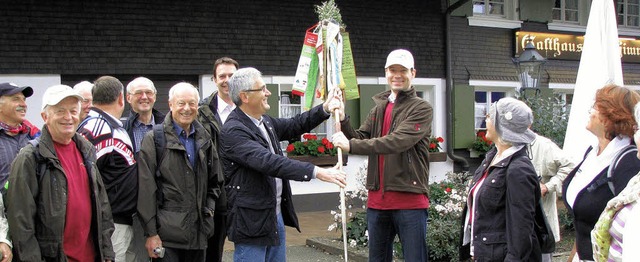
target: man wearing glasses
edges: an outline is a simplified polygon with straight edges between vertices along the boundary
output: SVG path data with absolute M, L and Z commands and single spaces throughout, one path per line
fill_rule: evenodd
M 124 126 L 133 143 L 135 153 L 139 152 L 142 139 L 147 132 L 151 130 L 154 124 L 160 124 L 164 120 L 165 115 L 154 108 L 157 92 L 156 88 L 151 80 L 145 77 L 138 77 L 130 82 L 126 88 L 127 92 L 126 99 L 130 105 L 131 111 L 127 120 Z
M 227 118 L 231 112 L 236 106 L 232 101 L 229 94 L 229 88 L 227 82 L 236 71 L 239 66 L 238 62 L 231 58 L 227 57 L 218 58 L 214 63 L 212 81 L 214 81 L 218 90 L 210 95 L 209 97 L 200 102 L 198 110 L 198 120 L 211 135 L 212 141 L 216 148 L 216 152 L 219 152 L 218 143 L 218 139 L 220 131 Z M 220 197 L 216 202 L 216 211 L 214 217 L 214 235 L 208 239 L 208 246 L 206 252 L 206 261 L 222 261 L 223 249 L 226 236 L 226 223 L 227 201 L 224 187 L 222 187 Z
M 292 118 L 274 118 L 265 114 L 270 107 L 267 101 L 271 93 L 266 87 L 260 72 L 253 68 L 244 68 L 235 72 L 229 81 L 230 94 L 237 107 L 229 116 L 220 135 L 222 157 L 225 173 L 229 212 L 227 219 L 229 223 L 229 240 L 235 243 L 234 261 L 286 261 L 286 248 L 285 225 L 300 229 L 292 200 L 292 193 L 289 181 L 306 181 L 317 179 L 344 187 L 346 182 L 346 174 L 335 168 L 321 168 L 306 162 L 302 162 L 285 157 L 278 141 L 291 139 L 311 130 L 329 118 L 331 109 L 340 108 L 341 102 L 332 90 L 326 102 Z

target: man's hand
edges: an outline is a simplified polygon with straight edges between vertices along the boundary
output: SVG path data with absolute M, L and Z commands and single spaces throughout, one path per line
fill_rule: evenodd
M 315 177 L 322 181 L 327 182 L 333 183 L 343 188 L 346 186 L 346 174 L 345 172 L 338 169 L 338 165 L 332 168 L 318 168 L 318 171 Z
M 12 257 L 13 257 L 11 249 L 7 243 L 1 242 L 0 245 L 0 251 L 2 254 L 2 256 L 0 262 L 8 262 L 12 261 Z
M 328 113 L 333 113 L 333 111 L 337 109 L 340 117 L 340 121 L 343 121 L 345 116 L 344 115 L 344 105 L 342 97 L 342 91 L 338 88 L 331 90 L 327 96 L 326 100 L 323 104 L 323 109 Z
M 162 247 L 162 242 L 158 234 L 153 236 L 147 237 L 145 248 L 147 249 L 149 257 L 152 258 L 159 258 L 153 251 L 154 249 L 158 247 Z
M 341 148 L 345 153 L 351 152 L 350 151 L 350 146 L 349 141 L 344 134 L 345 133 L 339 132 L 333 134 L 332 139 L 334 146 Z
M 541 183 L 540 182 L 541 195 L 544 197 L 548 191 L 548 189 L 545 184 Z

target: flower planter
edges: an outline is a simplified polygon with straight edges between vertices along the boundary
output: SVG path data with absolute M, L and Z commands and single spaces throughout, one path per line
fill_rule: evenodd
M 445 152 L 429 152 L 429 162 L 446 162 L 447 158 L 447 153 Z
M 317 166 L 335 166 L 338 160 L 337 156 L 333 156 L 327 155 L 321 156 L 299 155 L 290 155 L 289 158 L 304 162 L 308 162 L 313 164 Z M 344 167 L 345 165 L 346 167 L 348 158 L 346 154 L 343 154 L 342 158 L 343 158 L 342 162 Z
M 470 154 L 470 158 L 477 158 L 484 157 L 482 156 L 486 153 L 481 152 L 471 149 L 469 149 Z

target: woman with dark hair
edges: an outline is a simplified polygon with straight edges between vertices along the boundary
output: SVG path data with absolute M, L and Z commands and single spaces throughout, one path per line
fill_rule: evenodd
M 607 85 L 596 92 L 594 105 L 590 112 L 590 117 L 586 127 L 597 139 L 597 143 L 587 149 L 583 159 L 567 177 L 563 184 L 563 198 L 569 211 L 573 216 L 576 233 L 576 255 L 572 261 L 593 261 L 593 254 L 590 233 L 609 200 L 620 193 L 625 187 L 630 179 L 640 170 L 640 160 L 633 154 L 622 154 L 635 146 L 631 138 L 635 132 L 633 127 L 637 125 L 633 114 L 634 106 L 640 99 L 640 95 L 627 88 L 614 85 Z M 615 169 L 608 176 L 610 165 L 614 165 Z
M 529 128 L 533 121 L 533 117 L 531 109 L 521 101 L 511 98 L 503 98 L 492 105 L 486 119 L 487 127 L 486 138 L 494 143 L 495 147 L 488 151 L 484 160 L 475 172 L 469 192 L 465 213 L 463 240 L 460 256 L 462 260 L 472 257 L 474 261 L 541 261 L 541 251 L 534 228 L 536 207 L 540 200 L 541 193 L 537 175 L 528 155 L 526 145 L 530 144 L 535 138 L 535 134 Z

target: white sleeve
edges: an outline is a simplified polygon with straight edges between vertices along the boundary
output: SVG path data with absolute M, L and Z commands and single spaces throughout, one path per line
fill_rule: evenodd
M 640 216 L 640 203 L 636 202 L 635 206 L 627 216 L 623 232 L 623 246 L 622 248 L 623 252 L 622 261 L 636 261 L 640 256 L 640 248 L 638 248 L 640 245 L 640 219 L 636 219 Z
M 2 196 L 0 193 L 0 242 L 6 243 L 7 244 L 11 247 L 12 247 L 12 243 L 11 242 L 8 238 L 8 229 L 9 231 L 8 221 L 5 214 L 5 209 Z

